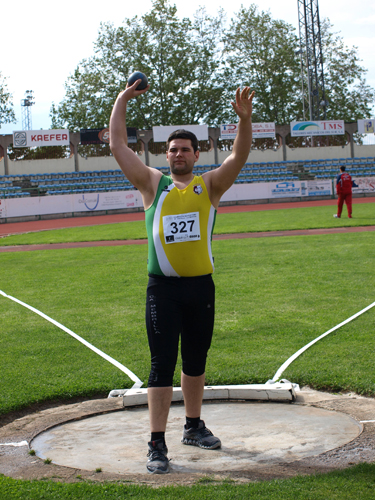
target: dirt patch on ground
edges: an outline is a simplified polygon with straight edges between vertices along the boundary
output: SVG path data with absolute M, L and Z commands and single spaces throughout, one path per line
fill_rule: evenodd
M 171 485 L 191 485 L 206 475 L 198 473 L 188 474 L 178 473 L 156 476 L 145 474 L 116 474 L 69 468 L 51 463 L 47 464 L 39 458 L 30 454 L 29 444 L 35 436 L 48 429 L 60 424 L 100 414 L 123 410 L 122 398 L 113 398 L 78 402 L 32 412 L 5 424 L 0 430 L 0 473 L 16 479 L 49 479 L 66 482 L 75 482 L 84 480 L 99 481 L 120 481 L 154 486 Z M 225 474 L 215 474 L 208 479 L 215 481 L 232 480 L 238 483 L 253 481 L 259 481 L 325 472 L 345 468 L 358 463 L 375 461 L 375 400 L 354 395 L 331 395 L 305 389 L 299 392 L 294 405 L 313 406 L 331 411 L 344 413 L 361 423 L 362 431 L 356 439 L 342 446 L 319 455 L 288 463 L 264 463 L 253 465 L 245 470 L 231 471 Z

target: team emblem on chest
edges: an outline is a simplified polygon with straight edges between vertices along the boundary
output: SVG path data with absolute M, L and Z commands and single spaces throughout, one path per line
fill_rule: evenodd
M 198 185 L 194 185 L 193 190 L 194 193 L 200 195 L 203 191 L 203 189 L 201 185 L 199 183 Z

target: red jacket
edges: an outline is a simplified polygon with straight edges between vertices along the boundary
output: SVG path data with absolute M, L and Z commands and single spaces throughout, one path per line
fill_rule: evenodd
M 336 189 L 336 191 L 338 195 L 343 194 L 352 194 L 352 180 L 351 176 L 347 172 L 343 172 L 337 176 Z

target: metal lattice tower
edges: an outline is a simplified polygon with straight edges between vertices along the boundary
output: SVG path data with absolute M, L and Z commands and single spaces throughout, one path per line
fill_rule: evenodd
M 318 0 L 297 0 L 298 6 L 300 46 L 302 83 L 303 105 L 304 121 L 306 118 L 306 107 L 308 107 L 310 120 L 322 120 L 326 119 L 326 108 L 328 104 L 325 96 L 324 81 L 323 60 Z
M 21 100 L 22 114 L 22 130 L 32 130 L 31 106 L 35 104 L 34 98 L 32 90 L 27 90 L 25 93 L 25 98 Z

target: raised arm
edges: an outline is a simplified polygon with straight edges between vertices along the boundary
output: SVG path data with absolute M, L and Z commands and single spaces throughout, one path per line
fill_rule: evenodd
M 203 176 L 207 186 L 210 198 L 212 204 L 217 208 L 221 197 L 233 184 L 246 161 L 250 152 L 252 141 L 252 102 L 255 92 L 251 91 L 250 87 L 246 87 L 241 91 L 239 87 L 236 92 L 236 101 L 231 103 L 239 119 L 238 126 L 238 131 L 232 149 L 231 155 L 225 159 L 222 165 L 216 169 L 206 173 Z
M 111 150 L 116 160 L 124 174 L 128 179 L 140 192 L 142 196 L 144 204 L 144 208 L 148 208 L 152 203 L 154 199 L 159 181 L 162 174 L 158 170 L 152 169 L 145 165 L 134 152 L 128 146 L 127 138 L 126 117 L 127 102 L 131 99 L 136 97 L 146 92 L 150 86 L 143 90 L 135 90 L 140 81 L 138 79 L 132 86 L 128 87 L 119 94 L 113 108 L 110 120 L 110 144 Z

